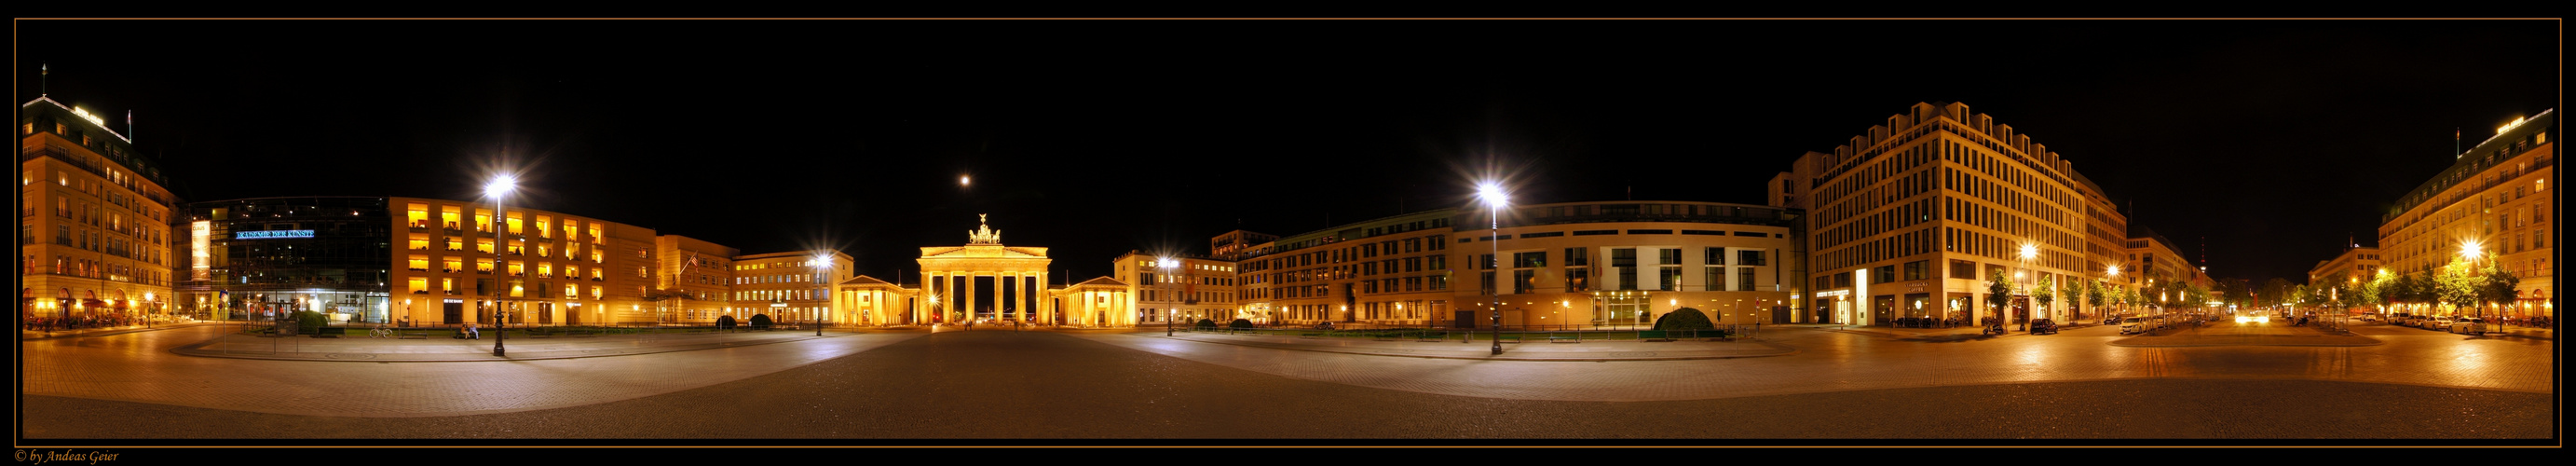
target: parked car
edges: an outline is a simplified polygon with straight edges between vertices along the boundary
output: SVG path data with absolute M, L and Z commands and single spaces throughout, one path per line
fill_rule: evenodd
M 2052 319 L 2046 319 L 2044 318 L 2031 321 L 2031 334 L 2053 334 L 2057 333 L 2057 326 Z
M 1329 330 L 1334 329 L 1334 324 L 1331 322 L 1320 322 L 1313 326 L 1314 329 L 1325 330 Z
M 2455 320 L 2453 316 L 2445 315 L 2437 315 L 2423 321 L 2420 327 L 2428 330 L 2439 329 L 2449 329 Z
M 2124 318 L 2120 321 L 2120 333 L 2124 335 L 2140 333 L 2144 333 L 2152 329 L 2151 324 L 2147 322 L 2145 318 L 2132 316 Z
M 2484 319 L 2477 317 L 2463 317 L 2454 321 L 2446 327 L 2447 331 L 2454 333 L 2461 333 L 2465 334 L 2469 333 L 2482 332 L 2484 329 Z

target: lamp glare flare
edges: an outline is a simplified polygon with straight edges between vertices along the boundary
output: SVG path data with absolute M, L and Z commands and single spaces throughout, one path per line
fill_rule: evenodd
M 484 186 L 484 194 L 488 197 L 500 197 L 506 195 L 514 189 L 516 181 L 514 177 L 505 174 L 495 176 L 492 180 Z

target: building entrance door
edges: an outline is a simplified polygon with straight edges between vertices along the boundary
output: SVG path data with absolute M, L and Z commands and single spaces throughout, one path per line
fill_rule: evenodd
M 463 317 L 463 309 L 464 303 L 457 300 L 449 300 L 443 304 L 443 318 L 442 322 L 445 324 L 457 324 L 462 323 Z
M 554 319 L 552 319 L 553 309 L 552 303 L 539 303 L 537 314 L 539 324 L 552 324 Z

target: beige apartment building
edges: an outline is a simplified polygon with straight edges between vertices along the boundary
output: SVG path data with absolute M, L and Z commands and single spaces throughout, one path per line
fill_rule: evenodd
M 2333 259 L 2321 261 L 2307 273 L 2307 283 L 2311 286 L 2321 286 L 2333 284 L 2356 285 L 2361 281 L 2374 279 L 2382 269 L 2378 248 L 2351 245 Z
M 1263 323 L 1258 317 L 1245 312 L 1237 302 L 1239 296 L 1235 262 L 1187 255 L 1157 255 L 1131 251 L 1114 259 L 1112 277 L 1126 284 L 1126 295 L 1135 297 L 1131 307 L 1137 312 L 1133 321 L 1141 325 L 1164 325 L 1167 319 L 1180 325 L 1189 325 L 1200 319 L 1209 319 L 1222 326 L 1240 317 Z M 1167 260 L 1173 267 L 1162 266 Z
M 646 294 L 653 303 L 652 322 L 671 324 L 708 324 L 725 314 L 733 314 L 737 320 L 748 318 L 749 314 L 739 314 L 732 302 L 739 294 L 732 291 L 738 269 L 734 258 L 741 254 L 738 249 L 680 235 L 656 235 L 654 241 L 655 284 Z
M 2554 265 L 2557 261 L 2551 220 L 2556 217 L 2554 198 L 2554 141 L 2559 138 L 2553 109 L 2500 126 L 2494 135 L 2458 155 L 2454 164 L 2404 196 L 2384 215 L 2378 242 L 2390 273 L 2429 273 L 2470 256 L 2464 251 L 2474 251 L 2478 265 L 2492 261 L 2518 276 L 2517 300 L 2505 310 L 2510 317 L 2554 316 Z
M 649 299 L 657 283 L 652 265 L 656 239 L 652 229 L 561 213 L 503 205 L 500 232 L 494 232 L 493 203 L 389 196 L 386 207 L 400 213 L 390 216 L 397 246 L 388 282 L 395 297 L 394 317 L 418 324 L 496 323 L 491 304 L 496 290 L 510 324 L 592 324 L 653 322 L 657 307 Z
M 2126 253 L 2108 233 L 2126 233 L 2125 218 L 2117 214 L 2100 188 L 2075 171 L 2072 162 L 1988 115 L 1975 113 L 1964 103 L 1918 103 L 1829 152 L 1808 152 L 1771 186 L 1776 204 L 1805 211 L 1807 266 L 1814 301 L 1808 306 L 1831 322 L 1883 325 L 1901 317 L 1965 318 L 1979 325 L 2003 315 L 2015 323 L 2042 316 L 2064 322 L 2074 317 L 2079 299 L 2064 299 L 2072 281 L 2105 279 L 2110 264 Z M 2025 290 L 2045 280 L 2056 285 L 2058 299 L 2043 307 L 2024 290 L 1999 303 L 1986 297 L 1987 279 L 2000 276 Z
M 41 97 L 21 105 L 21 193 L 20 240 L 22 317 L 130 317 L 166 313 L 171 309 L 173 276 L 173 210 L 178 204 L 158 166 L 135 151 L 129 138 L 106 126 L 105 118 L 84 109 Z
M 728 313 L 739 321 L 764 314 L 781 323 L 809 323 L 823 320 L 846 321 L 855 317 L 834 312 L 834 288 L 855 277 L 852 257 L 839 251 L 809 250 L 750 255 L 733 258 Z

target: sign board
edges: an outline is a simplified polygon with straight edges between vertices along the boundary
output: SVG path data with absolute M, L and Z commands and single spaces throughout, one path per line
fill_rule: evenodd
M 260 239 L 295 238 L 314 238 L 314 230 L 269 230 L 267 231 L 245 231 L 235 232 L 235 240 Z

